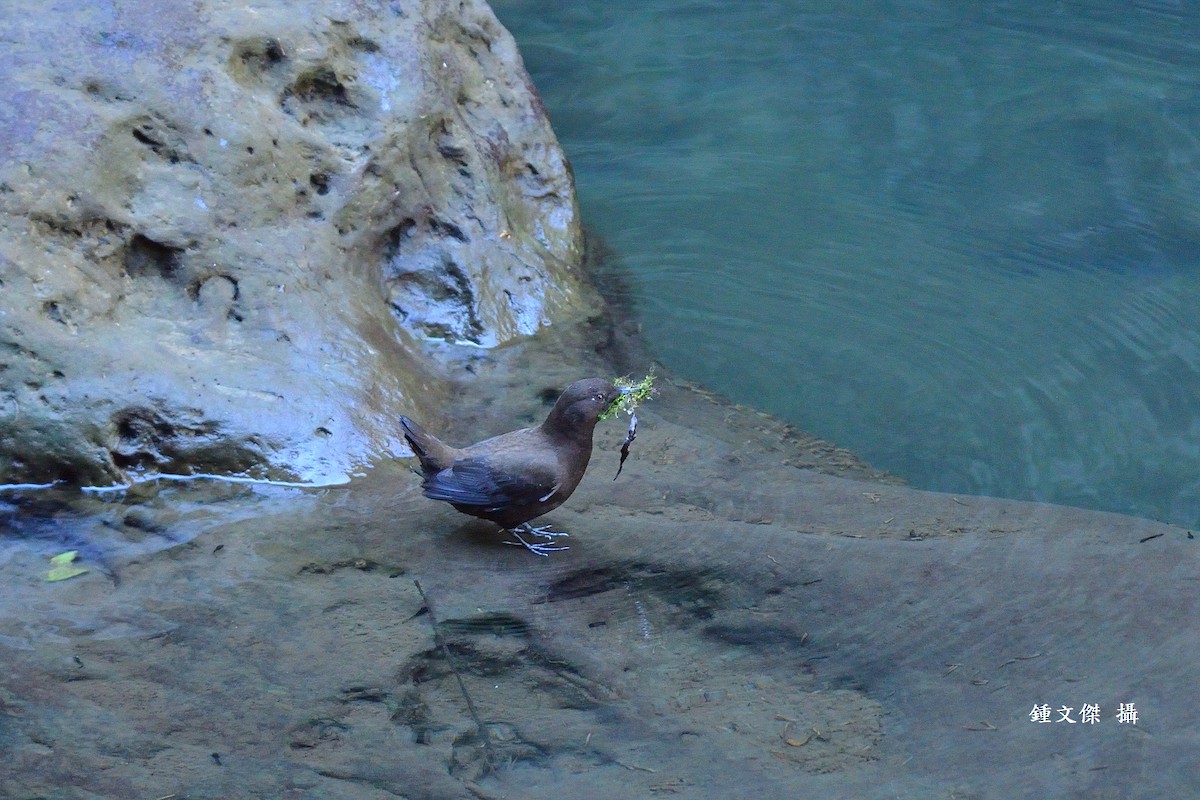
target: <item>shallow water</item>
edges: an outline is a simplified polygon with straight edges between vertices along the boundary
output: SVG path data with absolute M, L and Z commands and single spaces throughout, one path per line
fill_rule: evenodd
M 628 277 L 648 344 L 670 368 L 751 405 L 770 410 L 923 488 L 1051 501 L 1200 525 L 1200 250 L 1200 11 L 1181 2 L 993 3 L 980 6 L 916 0 L 846 4 L 798 0 L 732 3 L 663 0 L 634 4 L 498 0 L 495 11 L 514 34 L 576 172 L 583 217 L 614 249 Z

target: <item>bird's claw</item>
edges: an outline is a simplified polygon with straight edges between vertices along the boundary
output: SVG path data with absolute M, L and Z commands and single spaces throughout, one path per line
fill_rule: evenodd
M 505 544 L 523 546 L 531 552 L 542 557 L 548 557 L 550 552 L 561 551 L 569 549 L 567 545 L 554 545 L 549 541 L 545 543 L 531 543 L 521 536 L 521 532 L 540 536 L 552 541 L 554 537 L 567 536 L 567 533 L 550 531 L 548 526 L 535 527 L 525 524 L 515 529 L 507 530 L 517 541 L 505 541 Z
M 523 546 L 533 553 L 543 557 L 548 557 L 550 552 L 567 550 L 570 548 L 564 545 L 558 546 L 547 544 L 536 544 L 528 542 L 514 534 L 519 541 L 504 541 L 505 544 L 517 546 Z
M 528 533 L 539 535 L 549 539 L 557 537 L 569 536 L 568 532 L 557 532 L 550 530 L 550 525 L 546 525 L 537 527 L 527 525 L 520 529 Z

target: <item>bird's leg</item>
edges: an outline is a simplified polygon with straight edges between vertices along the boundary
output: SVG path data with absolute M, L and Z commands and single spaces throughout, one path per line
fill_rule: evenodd
M 523 523 L 515 528 L 507 529 L 517 541 L 505 541 L 506 544 L 523 546 L 535 554 L 546 558 L 550 552 L 570 549 L 565 545 L 553 545 L 549 542 L 540 544 L 531 543 L 521 536 L 521 532 L 542 536 L 548 539 L 559 536 L 566 536 L 566 533 L 549 531 L 549 526 L 534 528 L 527 523 Z

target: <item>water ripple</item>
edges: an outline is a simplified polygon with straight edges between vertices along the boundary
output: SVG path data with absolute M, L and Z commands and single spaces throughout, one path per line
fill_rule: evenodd
M 1026 0 L 969 8 L 949 2 L 869 3 L 844 12 L 813 2 L 727 4 L 660 0 L 630 8 L 594 3 L 521 2 L 522 15 L 497 11 L 535 55 L 527 61 L 575 167 L 583 214 L 619 255 L 650 345 L 667 365 L 740 401 L 771 410 L 925 487 L 1081 504 L 1191 524 L 1200 521 L 1200 385 L 1199 260 L 1200 83 L 1200 11 L 1180 4 L 1104 2 L 1048 8 Z

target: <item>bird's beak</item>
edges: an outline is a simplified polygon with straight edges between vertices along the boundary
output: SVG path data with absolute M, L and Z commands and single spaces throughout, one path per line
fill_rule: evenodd
M 631 393 L 634 387 L 617 387 L 619 395 L 626 395 Z

